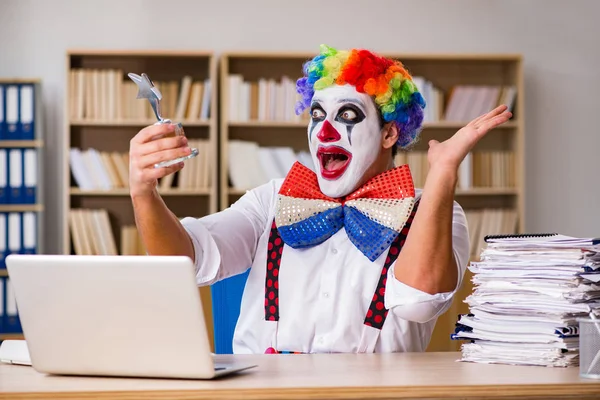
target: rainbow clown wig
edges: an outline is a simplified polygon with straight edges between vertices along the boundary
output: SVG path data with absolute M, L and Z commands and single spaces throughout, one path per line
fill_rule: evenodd
M 303 69 L 305 76 L 299 79 L 296 85 L 297 91 L 301 96 L 301 100 L 297 103 L 296 110 L 297 115 L 301 113 L 310 106 L 314 92 L 335 84 L 340 85 L 349 84 L 354 86 L 358 92 L 366 93 L 372 97 L 385 123 L 393 121 L 398 128 L 400 135 L 396 145 L 402 148 L 407 148 L 416 141 L 422 124 L 425 101 L 401 62 L 376 55 L 370 51 L 358 49 L 347 50 L 338 50 L 322 44 L 320 54 L 304 64 Z

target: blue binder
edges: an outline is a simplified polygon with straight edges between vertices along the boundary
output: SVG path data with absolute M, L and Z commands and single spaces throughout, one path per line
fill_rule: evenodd
M 235 327 L 239 316 L 242 296 L 243 292 L 250 270 L 242 274 L 233 276 L 211 285 L 213 319 L 214 327 L 215 353 L 220 354 L 232 354 L 233 350 L 232 346 Z

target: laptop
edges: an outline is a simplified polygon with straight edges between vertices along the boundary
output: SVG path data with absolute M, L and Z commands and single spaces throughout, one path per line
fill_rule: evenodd
M 255 367 L 255 365 L 225 365 L 216 363 L 211 352 L 201 301 L 195 278 L 195 268 L 190 258 L 181 256 L 89 256 L 67 255 L 23 255 L 11 254 L 6 259 L 8 273 L 16 296 L 19 314 L 32 367 L 42 373 L 68 375 L 137 377 L 197 379 L 209 379 Z

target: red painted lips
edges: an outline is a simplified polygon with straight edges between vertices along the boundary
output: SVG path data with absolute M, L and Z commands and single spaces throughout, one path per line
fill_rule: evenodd
M 353 155 L 340 147 L 336 146 L 320 146 L 317 152 L 317 157 L 320 162 L 321 173 L 324 178 L 332 180 L 336 179 L 344 173 L 348 166 Z

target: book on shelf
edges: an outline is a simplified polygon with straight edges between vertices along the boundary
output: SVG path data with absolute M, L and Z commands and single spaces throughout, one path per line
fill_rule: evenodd
M 259 146 L 256 142 L 237 140 L 230 140 L 228 143 L 228 162 L 229 178 L 234 189 L 241 190 L 248 190 L 257 187 L 274 179 L 283 179 L 287 175 L 293 164 L 297 161 L 314 170 L 314 165 L 310 154 L 306 151 L 295 152 L 291 147 L 281 146 Z
M 147 253 L 141 237 L 135 225 L 125 225 L 121 227 L 121 255 L 146 255 Z
M 293 148 L 282 146 L 259 146 L 257 142 L 238 140 L 230 140 L 228 144 L 228 163 L 229 177 L 234 188 L 240 190 L 250 189 L 274 179 L 284 178 L 295 161 L 299 161 L 314 171 L 314 165 L 310 153 L 306 151 L 294 152 Z M 510 188 L 515 187 L 514 169 L 512 165 L 514 154 L 509 151 L 476 151 L 471 158 L 476 159 L 474 166 L 465 167 L 461 165 L 458 188 L 465 190 L 476 188 Z M 415 187 L 422 188 L 425 183 L 429 167 L 426 151 L 398 152 L 395 158 L 395 166 L 409 164 Z
M 469 209 L 465 210 L 465 214 L 469 231 L 471 255 L 470 253 L 471 258 L 477 258 L 485 245 L 485 237 L 489 235 L 508 234 L 516 234 L 518 225 L 518 215 L 516 209 L 506 208 L 483 208 L 481 209 Z
M 122 70 L 116 69 L 94 69 L 74 68 L 69 71 L 69 81 L 70 117 L 72 121 L 90 120 L 97 121 L 148 120 L 154 120 L 155 116 L 149 102 L 137 99 L 138 88 L 134 82 L 127 78 Z M 169 118 L 177 122 L 184 121 L 199 121 L 208 120 L 210 116 L 211 83 L 209 79 L 199 80 L 187 75 L 180 80 L 152 81 L 162 94 L 161 107 L 161 113 L 164 118 Z
M 426 105 L 425 109 L 423 111 L 423 122 L 429 123 L 430 122 L 438 122 L 443 119 L 444 101 L 444 97 L 445 93 L 439 88 L 435 86 L 432 82 L 421 76 L 413 76 L 413 82 L 425 101 Z
M 143 243 L 135 225 L 124 225 L 120 227 L 120 245 L 118 249 L 110 221 L 109 214 L 106 209 L 94 209 L 77 208 L 69 210 L 69 227 L 73 244 L 73 249 L 76 255 L 147 255 Z
M 424 185 L 427 174 L 429 169 L 429 165 L 426 151 L 420 151 L 414 150 L 412 151 L 399 151 L 394 158 L 394 162 L 396 166 L 399 166 L 407 164 L 409 165 L 414 186 L 421 189 Z
M 468 159 L 464 165 L 461 165 L 462 168 L 469 168 L 469 162 L 471 162 L 472 178 L 473 185 L 476 187 L 512 187 L 516 186 L 516 182 L 514 158 L 514 152 L 510 151 L 478 151 L 473 153 L 472 158 Z
M 128 187 L 129 177 L 129 157 L 128 153 L 99 151 L 93 148 L 82 150 L 78 148 L 71 148 L 69 160 L 71 173 L 77 186 L 82 190 L 110 190 L 116 188 L 123 188 Z
M 117 255 L 117 248 L 114 236 L 112 232 L 108 211 L 104 209 L 92 209 L 76 208 L 69 211 L 69 218 L 68 222 L 75 254 L 80 255 Z
M 516 185 L 516 180 L 514 164 L 514 152 L 507 150 L 478 150 L 469 153 L 462 162 L 459 169 L 458 189 L 467 190 L 475 188 L 514 188 Z M 395 165 L 400 165 L 409 164 L 415 186 L 422 188 L 425 182 L 429 167 L 426 151 L 413 150 L 406 152 L 402 151 L 398 152 L 395 158 Z
M 512 111 L 516 98 L 516 86 L 512 85 L 457 85 L 452 87 L 448 96 L 447 105 L 445 110 L 443 119 L 447 121 L 456 122 L 465 122 L 473 119 L 490 111 L 501 104 L 506 104 L 509 111 Z
M 159 186 L 159 190 L 173 190 L 180 189 L 191 190 L 208 189 L 213 185 L 212 180 L 213 154 L 210 148 L 210 142 L 202 139 L 188 139 L 188 143 L 190 147 L 199 149 L 199 155 L 186 161 L 183 169 L 173 174 L 168 175 L 160 179 Z
M 280 80 L 262 78 L 254 82 L 245 81 L 241 74 L 230 74 L 227 79 L 228 89 L 228 102 L 227 109 L 229 122 L 264 121 L 282 121 L 297 122 L 309 119 L 306 111 L 300 115 L 295 114 L 295 105 L 300 99 L 300 95 L 296 93 L 295 81 L 284 75 Z
M 129 187 L 129 154 L 125 152 L 115 152 L 99 151 L 91 147 L 85 150 L 71 147 L 69 160 L 71 172 L 77 187 L 83 191 L 91 191 L 96 190 L 107 191 Z M 199 156 L 186 161 L 184 168 L 176 173 L 165 176 L 159 181 L 159 188 L 163 190 L 176 189 L 205 189 L 211 187 L 213 155 L 210 149 L 210 142 L 202 139 L 188 139 L 188 145 L 199 149 Z

